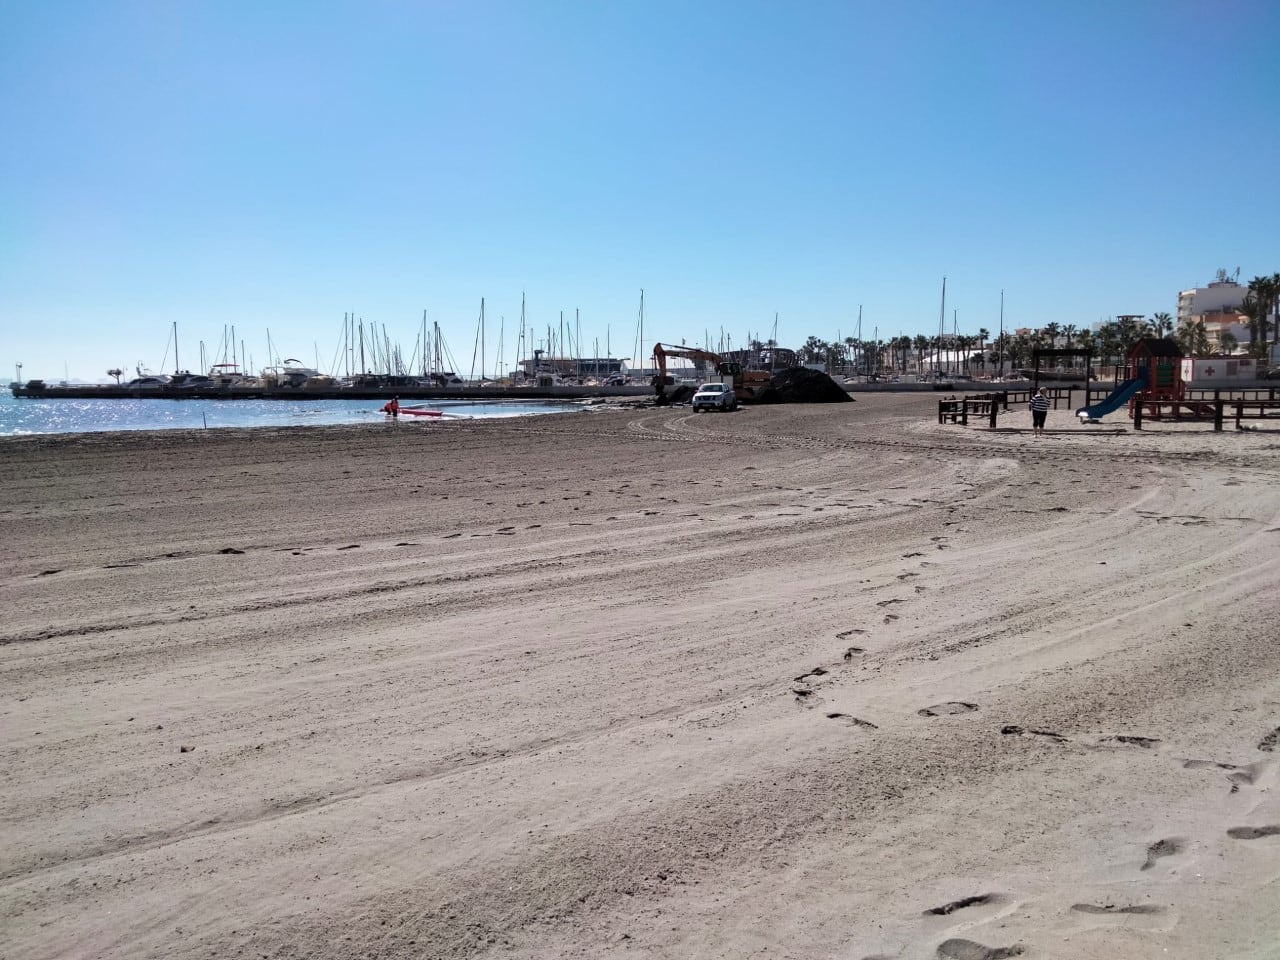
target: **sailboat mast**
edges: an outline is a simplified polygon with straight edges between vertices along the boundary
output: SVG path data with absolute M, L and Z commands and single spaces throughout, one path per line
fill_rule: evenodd
M 1004 341 L 1003 324 L 1004 302 L 1004 292 L 1002 288 L 1000 298 L 999 333 L 997 357 L 998 363 L 998 374 L 1002 379 L 1004 375 L 1003 366 L 1003 353 Z
M 526 296 L 524 291 L 522 291 L 522 299 L 520 319 L 520 329 L 517 350 L 517 362 L 524 372 L 523 364 L 526 359 L 526 352 L 528 348 L 526 325 Z
M 640 303 L 638 320 L 639 342 L 639 347 L 640 353 L 637 359 L 642 358 L 647 350 L 645 346 L 644 331 L 644 291 L 642 287 L 640 291 Z M 647 363 L 647 356 L 642 361 L 641 369 L 644 370 Z
M 938 361 L 943 354 L 945 338 L 945 314 L 946 292 L 946 277 L 944 276 L 942 284 L 942 291 L 937 344 L 938 355 L 935 358 L 935 373 L 938 369 Z
M 953 310 L 953 335 L 952 340 L 953 354 L 959 362 L 958 351 L 958 310 Z M 953 369 L 953 373 L 958 371 Z
M 859 367 L 865 367 L 865 349 L 862 338 L 862 305 L 859 305 L 856 337 L 859 354 Z

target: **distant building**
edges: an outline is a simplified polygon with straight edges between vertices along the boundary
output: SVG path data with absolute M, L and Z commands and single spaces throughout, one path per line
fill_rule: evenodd
M 1250 336 L 1247 316 L 1233 309 L 1207 311 L 1196 316 L 1203 321 L 1207 338 L 1221 348 L 1224 335 L 1228 334 L 1236 340 L 1234 350 L 1222 352 L 1244 352 L 1249 344 Z
M 547 374 L 564 378 L 605 378 L 623 374 L 623 360 L 616 358 L 580 358 L 542 355 L 535 359 L 520 360 L 519 365 L 525 377 L 532 378 L 538 373 Z
M 1224 333 L 1234 337 L 1240 350 L 1249 343 L 1248 319 L 1241 311 L 1248 289 L 1234 280 L 1220 278 L 1205 287 L 1181 291 L 1178 296 L 1177 323 L 1179 329 L 1201 321 L 1204 325 L 1206 336 L 1220 347 Z
M 1206 287 L 1181 291 L 1178 296 L 1177 315 L 1176 319 L 1179 327 L 1203 318 L 1204 314 L 1215 312 L 1238 311 L 1243 305 L 1247 289 L 1235 281 L 1227 279 L 1214 281 Z

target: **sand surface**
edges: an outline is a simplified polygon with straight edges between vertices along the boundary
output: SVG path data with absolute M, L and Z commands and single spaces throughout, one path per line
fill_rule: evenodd
M 491 422 L 11 439 L 0 443 L 0 750 L 0 957 L 44 957 L 999 958 L 1198 958 L 1280 956 L 1280 433 L 1212 433 L 1203 428 L 1080 427 L 1059 411 L 1036 441 L 1024 411 L 1008 414 L 997 432 L 935 423 L 936 396 L 882 394 L 849 405 L 746 408 L 728 416 L 646 408 Z

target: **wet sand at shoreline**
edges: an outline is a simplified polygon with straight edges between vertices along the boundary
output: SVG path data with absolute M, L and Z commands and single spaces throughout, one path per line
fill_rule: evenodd
M 936 424 L 936 394 L 859 394 L 857 404 L 747 408 L 726 416 L 647 407 L 515 420 L 20 438 L 1 441 L 0 713 L 6 774 L 0 789 L 0 957 L 34 957 L 1006 957 L 1275 957 L 1280 899 L 1280 590 L 1280 433 L 1213 433 L 1203 426 L 1079 426 L 1066 410 L 1050 413 L 1048 437 L 1032 439 L 1025 411 L 1003 414 L 998 431 Z

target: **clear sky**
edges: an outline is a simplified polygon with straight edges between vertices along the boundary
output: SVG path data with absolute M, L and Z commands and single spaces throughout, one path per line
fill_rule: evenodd
M 331 368 L 350 311 L 412 349 L 424 313 L 440 326 L 461 373 L 470 372 L 483 296 L 490 373 L 502 324 L 504 369 L 514 360 L 522 292 L 536 339 L 579 310 L 582 352 L 635 356 L 641 288 L 645 291 L 645 341 L 772 338 L 787 346 L 857 334 L 860 305 L 863 338 L 938 332 L 941 278 L 947 277 L 947 329 L 996 331 L 1003 289 L 1006 327 L 1093 323 L 1119 313 L 1175 312 L 1177 290 L 1208 283 L 1219 266 L 1248 278 L 1280 271 L 1280 4 L 1270 0 L 1022 0 L 799 2 L 711 0 L 381 2 L 0 0 L 0 376 L 101 379 L 107 366 L 160 368 L 176 320 L 183 367 L 197 368 L 201 341 L 211 356 L 231 324 L 259 367 L 268 363 L 267 330 L 276 354 Z

